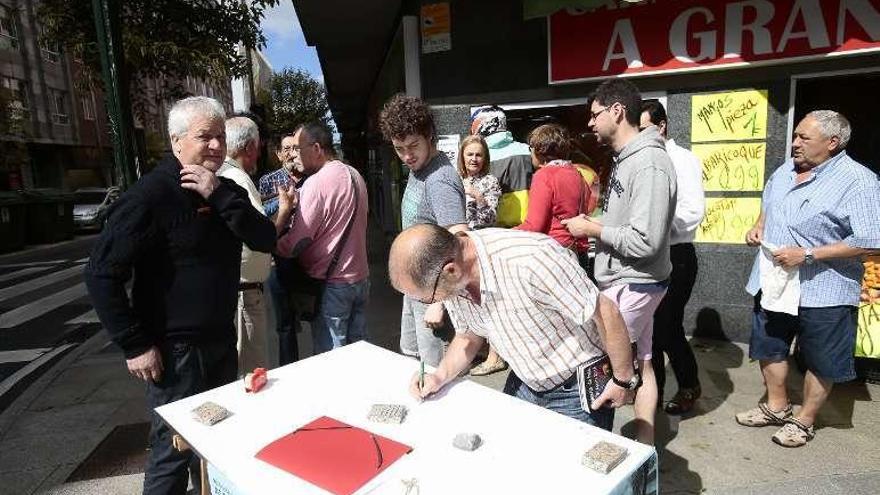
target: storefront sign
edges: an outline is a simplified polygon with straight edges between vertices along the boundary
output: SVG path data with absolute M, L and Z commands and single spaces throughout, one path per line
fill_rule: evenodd
M 750 140 L 765 139 L 767 135 L 768 95 L 767 90 L 748 90 L 719 93 L 693 95 L 692 100 L 691 124 L 692 133 L 691 142 L 704 142 L 738 140 Z
M 615 76 L 718 68 L 783 62 L 880 50 L 880 0 L 748 0 L 744 1 L 662 0 L 631 5 L 623 1 L 607 0 L 604 7 L 593 12 L 578 14 L 563 10 L 549 17 L 549 83 L 570 82 Z
M 742 143 L 708 144 L 694 144 L 691 151 L 698 156 L 702 162 L 703 168 L 703 186 L 705 191 L 762 191 L 764 183 L 764 172 L 766 164 L 766 144 L 762 142 L 746 142 Z
M 451 31 L 450 8 L 448 1 L 443 3 L 428 4 L 421 7 L 421 27 L 422 49 L 423 54 L 446 51 L 451 50 Z
M 698 227 L 695 242 L 724 243 L 744 243 L 745 235 L 753 226 L 761 211 L 761 198 L 706 198 L 706 214 L 703 223 Z

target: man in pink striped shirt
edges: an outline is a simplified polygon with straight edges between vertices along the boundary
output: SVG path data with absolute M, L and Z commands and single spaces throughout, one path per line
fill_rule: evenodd
M 391 246 L 389 273 L 394 288 L 409 296 L 428 303 L 442 300 L 458 332 L 435 372 L 425 375 L 423 387 L 414 379 L 411 390 L 415 396 L 423 398 L 437 392 L 467 368 L 486 339 L 512 367 L 504 392 L 570 417 L 610 430 L 613 422 L 613 409 L 630 402 L 640 379 L 635 372 L 628 334 L 621 316 L 612 302 L 600 294 L 578 263 L 573 253 L 544 234 L 502 229 L 488 229 L 452 234 L 440 227 L 422 224 L 412 227 L 401 233 Z M 610 357 L 613 378 L 587 411 L 581 406 L 576 370 L 581 365 L 606 353 Z
M 288 218 L 289 213 L 298 203 L 299 207 L 288 222 L 276 219 L 276 227 L 281 235 L 277 244 L 277 251 L 281 256 L 296 257 L 306 273 L 311 277 L 325 282 L 316 316 L 311 325 L 315 354 L 366 338 L 365 306 L 368 298 L 369 286 L 366 239 L 368 201 L 365 182 L 356 170 L 336 159 L 329 130 L 324 125 L 312 123 L 301 126 L 293 135 L 294 161 L 309 177 L 298 193 L 292 188 L 279 192 L 279 212 L 277 219 Z

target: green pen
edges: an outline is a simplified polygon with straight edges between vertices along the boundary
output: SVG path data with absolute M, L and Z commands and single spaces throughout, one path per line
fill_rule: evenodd
M 420 390 L 423 389 L 424 385 L 425 369 L 425 365 L 424 361 L 420 361 L 420 369 L 419 382 L 419 386 Z

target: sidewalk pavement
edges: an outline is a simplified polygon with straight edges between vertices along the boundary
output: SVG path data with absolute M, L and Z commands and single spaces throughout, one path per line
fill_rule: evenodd
M 681 418 L 658 413 L 657 422 L 661 494 L 714 494 L 735 495 L 758 494 L 876 494 L 880 485 L 880 448 L 877 433 L 880 428 L 880 386 L 858 383 L 836 387 L 821 416 L 816 438 L 804 448 L 785 449 L 770 442 L 774 428 L 746 428 L 734 424 L 734 413 L 752 407 L 762 394 L 762 383 L 757 363 L 749 362 L 745 345 L 709 340 L 694 340 L 704 394 L 692 415 Z M 8 494 L 83 494 L 87 493 L 140 494 L 146 445 L 144 386 L 127 374 L 122 356 L 101 332 L 61 360 L 0 416 L 0 487 Z M 400 297 L 389 287 L 384 265 L 372 267 L 372 290 L 368 321 L 373 343 L 395 351 L 399 334 Z M 614 430 L 632 436 L 632 408 L 619 409 Z M 500 391 L 507 373 L 497 373 L 476 380 Z M 300 337 L 301 350 L 312 348 L 307 330 Z M 797 391 L 803 378 L 793 375 L 791 382 Z M 675 381 L 670 377 L 668 394 L 674 393 Z

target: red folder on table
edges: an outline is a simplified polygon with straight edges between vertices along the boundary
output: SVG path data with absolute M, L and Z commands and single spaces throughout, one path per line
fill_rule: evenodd
M 328 417 L 323 416 L 266 446 L 256 454 L 257 458 L 335 494 L 348 495 L 353 493 L 405 454 L 411 451 L 411 447 Z

